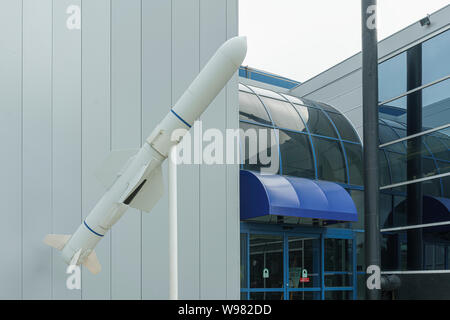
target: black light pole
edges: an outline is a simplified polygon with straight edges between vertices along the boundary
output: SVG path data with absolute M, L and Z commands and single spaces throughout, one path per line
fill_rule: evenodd
M 380 269 L 380 261 L 379 202 L 379 175 L 378 152 L 379 145 L 378 122 L 378 63 L 377 18 L 377 0 L 362 0 L 362 61 L 363 103 L 363 126 L 364 158 L 364 201 L 365 223 L 365 259 L 366 267 L 371 266 Z M 366 299 L 375 300 L 380 299 L 381 293 L 380 288 L 366 286 Z

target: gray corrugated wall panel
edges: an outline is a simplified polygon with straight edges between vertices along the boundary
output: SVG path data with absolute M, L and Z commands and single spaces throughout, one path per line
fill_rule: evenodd
M 222 165 L 200 165 L 200 299 L 222 299 L 226 296 L 227 274 L 226 237 L 226 199 L 226 168 Z M 226 1 L 210 1 L 200 0 L 200 64 L 202 68 L 218 48 L 226 39 Z M 213 128 L 225 131 L 226 125 L 226 88 L 219 93 L 201 118 L 204 131 Z M 207 146 L 206 142 L 203 147 Z
M 355 128 L 357 128 L 361 126 L 363 121 L 362 116 L 362 106 L 360 106 L 344 114 L 347 118 L 352 124 Z M 362 136 L 360 136 L 361 138 L 362 140 Z
M 226 272 L 227 276 L 227 284 L 226 299 L 240 299 L 240 244 L 239 189 L 239 164 L 231 164 L 226 166 L 226 190 L 227 194 L 226 201 L 227 208 L 226 213 L 226 217 L 227 247 L 226 245 L 227 268 Z M 226 129 L 239 129 L 238 112 L 239 107 L 238 104 L 238 76 L 237 72 L 230 81 L 226 90 Z M 238 0 L 227 0 L 227 19 L 226 23 L 227 27 L 227 39 L 238 35 Z
M 198 209 L 199 203 L 199 165 L 191 164 L 184 164 L 177 167 L 178 180 L 183 182 L 178 185 L 178 226 L 179 290 L 180 299 L 198 299 L 200 294 L 199 287 L 199 213 Z M 184 92 L 199 72 L 199 0 L 179 1 L 173 1 L 172 12 L 172 99 L 174 104 Z M 190 130 L 191 135 L 194 130 Z
M 95 1 L 84 1 L 82 9 L 83 20 L 82 31 L 82 203 L 83 219 L 87 216 L 106 190 L 93 174 L 110 152 L 110 123 L 111 117 L 110 106 L 110 0 L 97 0 Z M 102 267 L 102 271 L 96 275 L 91 274 L 88 270 L 83 269 L 82 276 L 82 299 L 109 299 L 111 295 L 111 289 L 110 285 L 111 273 L 110 261 L 111 243 L 109 232 L 98 244 L 95 250 Z
M 53 129 L 52 133 L 53 141 L 53 149 L 52 160 L 53 170 L 52 174 L 53 182 L 53 233 L 72 234 L 82 221 L 81 202 L 81 30 L 77 29 L 70 30 L 66 26 L 68 15 L 66 11 L 69 5 L 77 5 L 81 7 L 81 0 L 59 0 L 53 2 Z M 54 251 L 53 258 L 53 297 L 57 299 L 81 299 L 81 292 L 77 290 L 67 290 L 66 285 L 67 276 L 66 271 L 67 266 L 63 261 L 58 253 Z
M 349 91 L 358 87 L 361 87 L 362 83 L 362 74 L 360 70 L 352 73 L 347 76 L 318 89 L 304 96 L 304 97 L 312 99 L 321 99 L 321 101 L 326 102 Z
M 0 77 L 0 143 L 3 155 L 0 168 L 0 193 L 1 197 L 0 206 L 0 216 L 5 223 L 0 223 L 0 254 L 5 262 L 0 265 L 0 299 L 20 299 L 22 295 L 22 227 L 21 223 L 22 205 L 21 165 L 22 153 L 22 96 L 22 2 L 15 0 L 0 1 L 0 68 L 1 72 Z
M 341 112 L 345 113 L 353 109 L 362 105 L 362 87 L 358 87 L 349 91 L 326 102 L 327 103 L 335 107 Z
M 39 22 L 34 33 L 50 23 L 53 27 L 51 52 L 53 59 L 50 69 L 32 76 L 45 79 L 45 71 L 52 75 L 51 99 L 53 103 L 50 128 L 43 126 L 49 115 L 43 112 L 36 118 L 31 116 L 35 110 L 27 105 L 26 136 L 37 124 L 43 128 L 36 135 L 43 141 L 45 134 L 50 135 L 50 155 L 42 149 L 49 149 L 44 143 L 40 150 L 26 147 L 27 152 L 38 157 L 37 172 L 27 173 L 26 200 L 35 198 L 33 179 L 44 174 L 49 165 L 42 160 L 47 156 L 52 167 L 48 178 L 51 184 L 51 193 L 38 199 L 39 211 L 52 217 L 46 228 L 42 217 L 37 223 L 38 227 L 22 237 L 22 112 L 21 1 L 2 1 L 2 39 L 8 47 L 0 52 L 0 62 L 8 67 L 1 75 L 2 87 L 2 115 L 0 119 L 9 139 L 2 144 L 10 157 L 2 160 L 3 175 L 11 182 L 0 187 L 9 200 L 1 214 L 8 224 L 1 237 L 9 246 L 0 246 L 4 257 L 8 257 L 7 276 L 0 290 L 2 297 L 22 298 L 22 259 L 26 259 L 27 297 L 45 297 L 61 299 L 152 298 L 168 298 L 168 280 L 167 193 L 150 214 L 141 215 L 131 211 L 113 228 L 112 237 L 107 235 L 96 248 L 103 271 L 94 277 L 83 268 L 82 291 L 66 289 L 66 267 L 58 252 L 42 246 L 42 238 L 49 232 L 65 234 L 73 233 L 104 192 L 92 173 L 111 148 L 138 147 L 164 115 L 220 44 L 237 32 L 237 0 L 202 2 L 202 10 L 199 1 L 155 1 L 113 2 L 124 7 L 111 22 L 110 0 L 84 1 L 82 30 L 67 30 L 68 5 L 81 5 L 81 0 L 53 2 L 52 14 L 45 23 Z M 238 234 L 237 189 L 238 167 L 180 166 L 179 182 L 180 243 L 180 296 L 187 298 L 232 298 L 238 290 L 238 258 Z M 222 92 L 204 116 L 206 127 L 224 128 L 237 125 L 237 109 L 228 108 L 237 97 L 237 76 Z M 34 279 L 27 273 L 38 268 L 53 270 L 47 283 Z M 47 264 L 34 256 L 34 245 L 41 246 L 53 260 Z M 44 98 L 46 81 L 41 81 L 35 88 L 44 88 L 32 94 Z M 35 223 L 34 217 L 26 214 L 25 232 Z M 44 69 L 44 64 L 28 66 L 31 71 Z M 26 169 L 30 172 L 32 159 L 25 159 Z M 49 50 L 46 41 L 37 51 Z M 44 213 L 45 202 L 50 203 L 50 212 Z M 23 203 L 26 208 L 34 207 L 30 200 Z M 31 140 L 25 136 L 25 142 L 32 146 Z M 130 21 L 130 10 L 136 19 Z M 45 183 L 39 192 L 45 194 Z M 110 64 L 115 74 L 111 79 Z M 142 27 L 138 22 L 142 14 Z M 167 174 L 167 164 L 162 170 Z M 29 42 L 29 48 L 37 45 Z M 142 11 L 136 8 L 142 4 Z M 115 55 L 111 61 L 110 52 Z
M 140 0 L 112 0 L 112 7 L 111 40 L 112 50 L 111 63 L 112 98 L 111 102 L 112 108 L 112 149 L 121 149 L 140 148 L 141 143 L 141 41 Z M 141 298 L 141 211 L 129 207 L 122 219 L 117 222 L 112 231 L 112 242 L 111 283 L 113 299 L 136 299 Z
M 157 124 L 170 111 L 172 86 L 171 82 L 171 1 L 163 0 L 143 1 L 142 6 L 142 95 L 143 115 L 142 124 L 143 128 L 142 139 L 146 139 Z M 143 213 L 142 236 L 142 299 L 168 299 L 168 238 L 167 234 L 168 226 L 167 214 L 168 210 L 167 187 L 166 182 L 164 195 L 150 213 Z M 163 167 L 163 175 L 167 178 L 167 163 Z
M 23 127 L 23 268 L 23 298 L 28 299 L 52 299 L 52 249 L 45 245 L 42 241 L 46 233 L 52 233 L 52 193 L 51 169 L 52 161 L 52 76 L 51 72 L 52 56 L 52 0 L 39 1 L 25 0 L 23 4 Z

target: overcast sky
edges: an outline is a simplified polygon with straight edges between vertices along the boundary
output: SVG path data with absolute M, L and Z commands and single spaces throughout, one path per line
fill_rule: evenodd
M 239 0 L 239 34 L 248 36 L 248 50 L 246 59 L 243 64 L 255 68 L 267 71 L 300 81 L 304 81 L 331 67 L 361 50 L 360 0 Z M 445 6 L 450 4 L 450 0 L 378 0 L 378 36 L 380 40 L 419 20 L 429 14 Z

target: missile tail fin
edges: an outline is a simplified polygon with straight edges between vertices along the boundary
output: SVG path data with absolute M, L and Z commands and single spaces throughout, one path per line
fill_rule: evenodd
M 49 246 L 50 246 L 59 250 L 62 250 L 69 239 L 70 239 L 71 235 L 55 234 L 47 234 L 44 239 L 43 242 Z
M 150 212 L 155 205 L 162 196 L 164 192 L 164 186 L 162 174 L 162 168 L 160 167 L 154 170 L 154 172 L 142 186 L 138 193 L 134 197 L 130 203 L 129 206 L 146 212 Z
M 93 274 L 98 274 L 101 270 L 101 265 L 96 255 L 95 251 L 92 251 L 91 253 L 86 259 L 83 263 L 83 267 L 84 266 Z

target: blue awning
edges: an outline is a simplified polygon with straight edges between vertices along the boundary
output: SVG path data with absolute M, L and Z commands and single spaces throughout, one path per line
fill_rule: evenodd
M 240 175 L 240 216 L 242 220 L 254 218 L 269 215 L 286 216 L 319 219 L 323 219 L 337 221 L 357 221 L 358 217 L 356 208 L 348 192 L 342 187 L 336 183 L 293 177 L 277 175 L 264 175 L 251 171 L 241 170 Z

